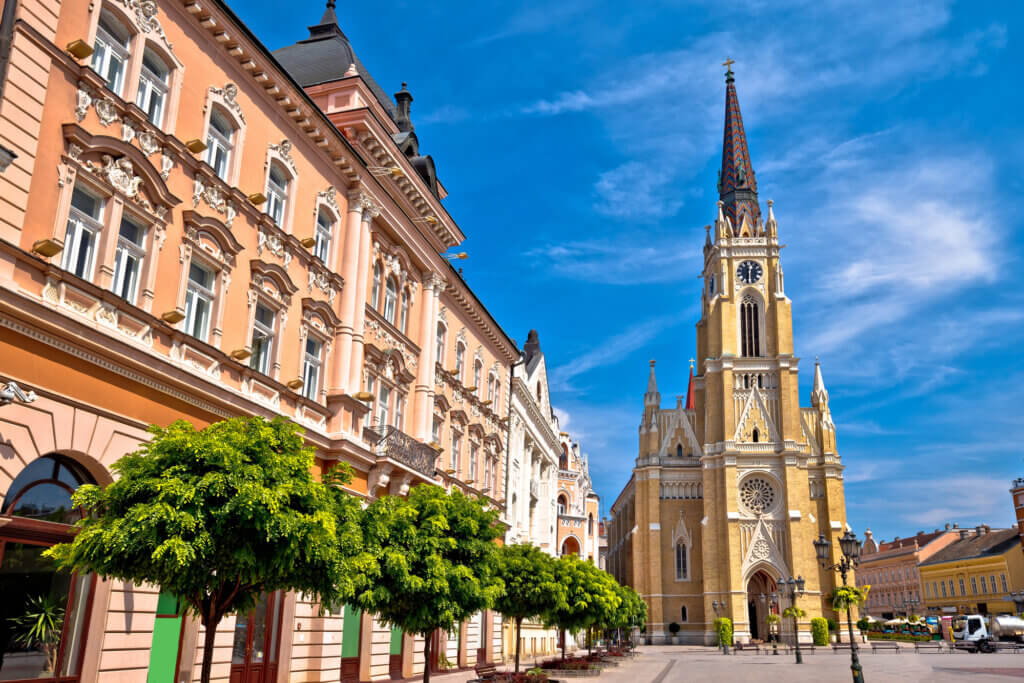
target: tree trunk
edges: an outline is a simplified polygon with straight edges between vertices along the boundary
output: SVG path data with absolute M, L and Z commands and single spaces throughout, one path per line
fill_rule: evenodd
M 203 656 L 201 671 L 201 683 L 209 683 L 211 675 L 212 662 L 217 626 L 219 619 L 215 620 L 210 618 L 205 626 L 206 630 L 204 635 Z
M 565 628 L 561 629 L 562 653 L 562 658 L 563 662 L 565 661 L 566 649 L 566 633 Z
M 431 643 L 433 636 L 433 631 L 427 634 L 425 639 L 424 652 L 425 662 L 423 674 L 423 683 L 429 683 L 430 679 L 431 661 Z
M 593 631 L 591 627 L 586 628 L 585 636 L 587 640 L 588 656 L 592 655 L 592 648 L 593 642 L 592 633 Z
M 515 655 L 515 667 L 514 669 L 515 673 L 519 673 L 520 659 L 521 628 L 522 617 L 516 617 L 516 632 Z

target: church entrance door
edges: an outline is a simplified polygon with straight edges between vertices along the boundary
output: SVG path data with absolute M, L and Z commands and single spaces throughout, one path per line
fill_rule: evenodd
M 747 586 L 747 599 L 751 638 L 764 641 L 768 640 L 769 632 L 767 617 L 769 613 L 776 612 L 778 603 L 777 582 L 764 571 L 758 571 L 750 579 Z

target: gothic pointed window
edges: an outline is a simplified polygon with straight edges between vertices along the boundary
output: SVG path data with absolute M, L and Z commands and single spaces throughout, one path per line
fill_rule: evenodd
M 688 617 L 687 606 L 683 605 L 681 608 L 680 620 L 684 623 L 688 621 Z
M 676 453 L 677 457 L 683 457 L 683 450 L 681 444 L 680 444 L 678 445 L 677 446 Z
M 758 443 L 759 441 L 759 430 L 755 427 L 752 432 L 752 442 L 754 443 Z
M 758 304 L 754 297 L 748 295 L 743 298 L 740 308 L 741 350 L 741 355 L 745 357 L 755 357 L 761 355 L 760 344 L 760 318 Z
M 684 542 L 681 540 L 676 542 L 675 553 L 675 562 L 676 580 L 688 580 L 687 552 L 687 548 Z

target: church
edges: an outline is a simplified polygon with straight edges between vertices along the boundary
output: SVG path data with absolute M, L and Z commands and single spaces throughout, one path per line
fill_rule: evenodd
M 793 354 L 792 301 L 784 290 L 779 230 L 770 199 L 763 217 L 731 67 L 727 60 L 724 132 L 717 219 L 707 228 L 703 251 L 702 315 L 696 326 L 696 362 L 691 360 L 689 386 L 672 407 L 663 408 L 652 360 L 639 428 L 638 456 L 630 479 L 613 504 L 608 527 L 608 569 L 621 583 L 633 586 L 649 605 L 646 636 L 652 643 L 667 643 L 676 623 L 679 643 L 713 644 L 715 616 L 731 618 L 736 642 L 767 639 L 769 614 L 780 613 L 791 604 L 781 581 L 800 576 L 806 581 L 805 595 L 796 602 L 806 613 L 797 626 L 800 642 L 810 641 L 810 619 L 820 616 L 836 618 L 827 599 L 837 582 L 834 572 L 819 568 L 812 542 L 821 534 L 832 541 L 833 562 L 846 524 L 842 463 L 836 449 L 836 432 L 820 367 L 816 362 L 809 407 L 800 407 L 798 372 L 800 359 Z M 782 638 L 792 643 L 793 620 L 783 619 Z

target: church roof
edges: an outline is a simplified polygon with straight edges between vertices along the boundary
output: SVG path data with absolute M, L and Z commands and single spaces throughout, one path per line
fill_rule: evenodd
M 731 64 L 731 60 L 727 60 L 725 114 L 722 160 L 718 184 L 720 198 L 724 203 L 724 213 L 732 221 L 734 228 L 738 233 L 744 218 L 748 218 L 752 226 L 757 226 L 762 219 L 757 198 L 757 183 L 751 160 L 739 105 Z
M 293 45 L 276 50 L 272 53 L 278 61 L 301 86 L 308 87 L 345 78 L 350 65 L 354 67 L 392 120 L 396 118 L 396 108 L 392 101 L 372 76 L 355 53 L 351 43 L 338 24 L 335 8 L 335 0 L 327 0 L 326 9 L 318 24 L 309 27 L 310 37 Z

